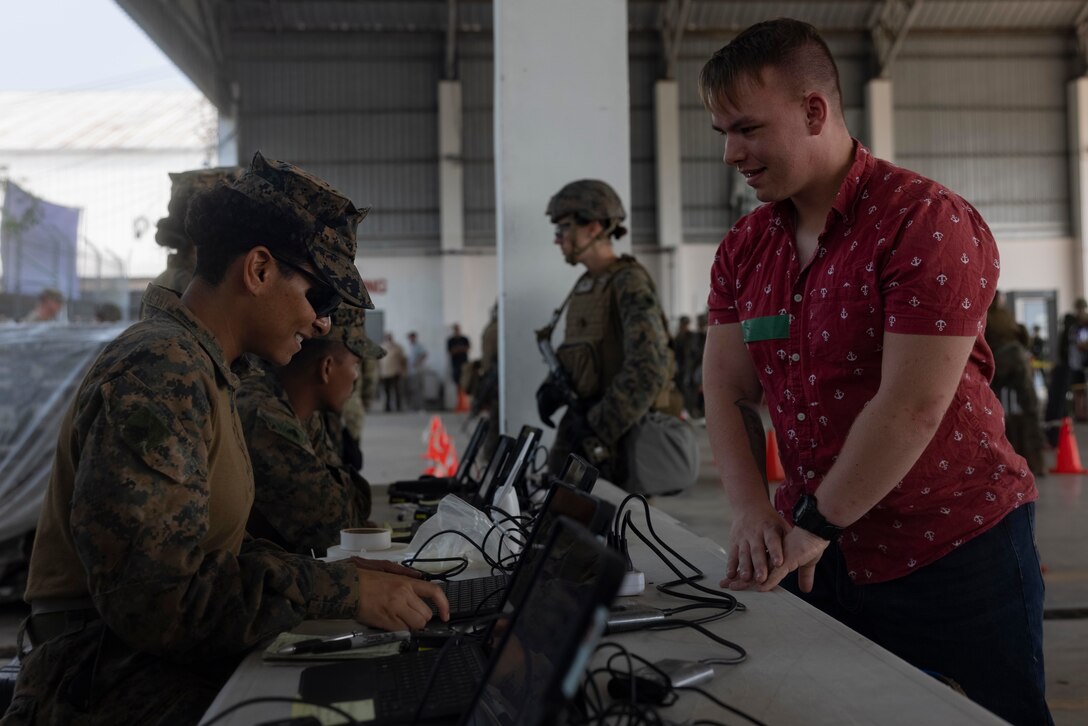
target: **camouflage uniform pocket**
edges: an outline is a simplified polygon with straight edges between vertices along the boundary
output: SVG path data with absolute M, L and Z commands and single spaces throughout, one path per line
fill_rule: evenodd
M 598 396 L 601 392 L 601 372 L 598 354 L 595 346 L 591 343 L 581 342 L 577 343 L 565 343 L 557 350 L 556 355 L 569 377 L 577 395 L 584 400 L 589 400 Z
M 106 420 L 119 437 L 147 466 L 181 484 L 193 478 L 205 479 L 207 474 L 202 465 L 207 457 L 194 455 L 203 448 L 203 443 L 187 430 L 174 412 L 160 401 L 158 396 L 136 377 L 127 373 L 101 385 Z

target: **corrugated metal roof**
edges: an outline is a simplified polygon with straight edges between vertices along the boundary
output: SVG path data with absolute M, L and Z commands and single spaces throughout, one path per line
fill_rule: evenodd
M 119 91 L 115 92 L 0 92 L 0 150 L 129 150 L 202 149 L 216 144 L 217 111 L 200 93 L 193 91 L 163 91 L 151 92 Z
M 264 0 L 236 0 L 225 4 L 230 30 L 294 31 L 441 32 L 446 28 L 447 8 L 446 0 L 370 0 L 351 2 L 340 0 L 280 0 L 272 4 Z M 693 0 L 687 28 L 692 31 L 735 31 L 765 19 L 786 16 L 808 21 L 824 31 L 864 31 L 883 0 Z M 920 31 L 979 30 L 1050 30 L 1071 26 L 1084 5 L 1083 0 L 925 0 L 913 26 Z M 485 0 L 459 0 L 458 23 L 462 32 L 490 31 L 492 24 L 492 3 Z M 666 0 L 628 0 L 629 23 L 633 30 L 651 30 L 659 26 Z

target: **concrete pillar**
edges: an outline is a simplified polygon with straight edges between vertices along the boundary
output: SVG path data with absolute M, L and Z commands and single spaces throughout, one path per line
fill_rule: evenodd
M 450 324 L 457 322 L 466 327 L 466 289 L 469 271 L 465 266 L 471 261 L 462 255 L 464 248 L 464 207 L 462 135 L 462 88 L 459 80 L 440 80 L 438 87 L 438 127 L 440 218 L 440 246 L 442 253 L 440 268 L 442 294 L 443 328 L 441 357 L 435 356 L 432 364 L 450 384 L 447 358 L 444 347 L 445 339 L 449 334 Z M 447 405 L 455 402 L 455 391 L 451 385 L 446 385 Z
M 683 242 L 681 180 L 680 115 L 678 84 L 676 80 L 658 80 L 655 84 L 655 144 L 656 174 L 657 230 L 658 244 L 662 249 L 661 282 L 659 295 L 667 316 L 674 319 L 679 313 L 678 306 L 685 282 L 679 276 L 676 260 Z
M 441 80 L 438 87 L 438 132 L 441 248 L 444 253 L 463 250 L 464 245 L 464 209 L 462 135 L 462 95 L 461 82 L 456 80 Z
M 888 78 L 873 78 L 866 84 L 865 91 L 866 114 L 869 140 L 868 146 L 876 157 L 895 162 L 893 82 Z
M 579 273 L 564 263 L 554 243 L 552 226 L 544 214 L 548 200 L 564 183 L 589 176 L 609 182 L 630 210 L 630 143 L 627 37 L 627 6 L 625 0 L 494 0 L 494 121 L 500 347 L 501 425 L 504 431 L 515 431 L 525 423 L 539 424 L 534 393 L 547 373 L 532 332 L 544 325 L 570 290 Z M 618 247 L 630 249 L 626 237 Z M 561 340 L 561 329 L 553 339 Z
M 1068 105 L 1068 124 L 1070 159 L 1071 199 L 1073 248 L 1072 253 L 1073 284 L 1074 294 L 1080 297 L 1085 296 L 1088 277 L 1088 257 L 1085 253 L 1086 235 L 1086 224 L 1088 220 L 1088 77 L 1082 76 L 1069 82 L 1067 87 Z M 1058 301 L 1061 309 L 1071 309 L 1072 300 Z

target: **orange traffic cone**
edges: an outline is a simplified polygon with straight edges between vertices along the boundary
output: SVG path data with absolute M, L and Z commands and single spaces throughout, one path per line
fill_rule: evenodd
M 468 398 L 462 389 L 458 386 L 457 397 L 457 403 L 455 408 L 455 412 L 465 412 L 469 411 L 469 407 Z
M 766 457 L 766 465 L 768 482 L 779 482 L 785 480 L 785 473 L 780 459 L 776 437 L 773 429 L 769 429 L 767 434 Z
M 1072 420 L 1066 416 L 1062 421 L 1060 430 L 1056 464 L 1054 468 L 1050 469 L 1050 473 L 1073 474 L 1081 474 L 1088 473 L 1082 466 L 1079 453 L 1072 426 Z

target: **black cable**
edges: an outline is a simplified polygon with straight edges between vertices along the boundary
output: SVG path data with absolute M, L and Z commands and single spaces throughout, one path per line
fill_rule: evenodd
M 454 561 L 459 563 L 453 567 L 447 569 L 436 573 L 427 572 L 418 568 L 411 568 L 421 573 L 423 578 L 429 581 L 439 580 L 444 581 L 461 573 L 468 567 L 468 559 L 463 556 L 456 556 L 447 558 L 420 558 L 416 557 L 411 559 L 412 563 L 422 562 L 425 563 L 433 563 Z
M 409 567 L 417 561 L 429 561 L 418 557 L 431 542 L 440 536 L 448 534 L 456 535 L 467 541 L 480 552 L 484 559 L 485 563 L 490 566 L 494 566 L 495 562 L 486 552 L 481 545 L 477 544 L 473 539 L 464 533 L 457 530 L 441 530 L 424 541 L 415 554 L 404 559 L 402 563 Z M 450 561 L 456 558 L 440 558 L 436 561 Z
M 681 628 L 690 628 L 695 630 L 711 640 L 732 650 L 738 654 L 737 659 L 719 659 L 715 662 L 722 664 L 736 664 L 744 661 L 748 654 L 743 647 L 716 634 L 696 623 L 680 619 L 649 625 L 645 630 L 656 631 L 671 630 Z
M 690 620 L 683 619 L 685 622 L 692 623 L 698 625 L 703 625 L 723 619 L 736 611 L 736 607 L 731 604 L 723 602 L 721 603 L 694 603 L 674 608 L 670 608 L 662 609 L 667 621 L 678 621 L 682 619 L 671 617 L 677 614 L 694 610 L 704 609 L 715 610 L 713 614 L 700 617 Z
M 308 705 L 326 709 L 346 719 L 349 724 L 359 725 L 359 723 L 352 715 L 341 709 L 334 706 L 296 698 L 286 697 L 267 696 L 247 699 L 234 704 L 221 712 L 208 721 L 202 722 L 201 726 L 211 726 L 220 721 L 228 715 L 245 707 L 260 703 L 273 702 Z
M 657 541 L 670 552 L 674 554 L 685 564 L 693 570 L 694 574 L 686 576 L 631 522 L 630 512 L 627 512 L 619 535 L 620 541 L 626 545 L 626 531 L 628 527 L 664 563 L 677 575 L 679 579 L 657 585 L 656 589 L 664 594 L 708 604 L 722 602 L 728 603 L 734 610 L 746 610 L 745 606 L 731 594 L 720 590 L 715 590 L 696 583 L 705 576 L 702 571 L 680 556 L 659 537 L 653 529 L 647 508 L 646 514 L 647 522 L 651 533 Z M 711 596 L 704 597 L 678 591 L 673 588 L 684 585 Z
M 678 686 L 673 689 L 677 691 L 691 691 L 699 694 L 713 702 L 720 707 L 745 719 L 756 726 L 766 726 L 768 725 L 745 712 L 722 701 L 705 690 L 691 686 Z M 710 722 L 700 721 L 699 723 L 714 723 Z
M 463 638 L 461 635 L 455 635 L 445 642 L 439 650 L 438 655 L 433 664 L 426 680 L 421 690 L 417 705 L 412 717 L 410 723 L 414 725 L 419 723 L 424 709 L 428 701 L 427 697 L 432 688 L 440 670 L 440 665 L 456 643 L 458 648 Z
M 671 686 L 671 680 L 667 674 L 653 663 L 637 654 L 631 653 L 630 658 L 639 661 L 657 674 L 670 688 L 673 693 L 681 691 L 690 691 L 700 694 L 722 708 L 741 717 L 758 726 L 768 726 L 749 714 L 737 708 L 727 704 L 703 689 L 692 686 Z M 703 719 L 694 723 L 705 724 L 712 726 L 725 726 L 711 720 Z M 632 692 L 630 700 L 634 700 L 634 693 Z M 672 705 L 674 701 L 664 705 Z M 704 663 L 707 661 L 699 661 Z

